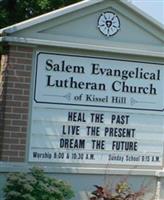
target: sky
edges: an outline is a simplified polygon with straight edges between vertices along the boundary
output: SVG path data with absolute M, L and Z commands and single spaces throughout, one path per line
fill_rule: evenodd
M 130 0 L 130 2 L 134 4 L 136 6 L 141 9 L 148 14 L 164 25 L 164 0 Z

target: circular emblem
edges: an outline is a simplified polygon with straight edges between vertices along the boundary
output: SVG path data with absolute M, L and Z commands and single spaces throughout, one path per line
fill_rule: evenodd
M 116 34 L 120 29 L 120 21 L 118 16 L 113 12 L 107 11 L 109 12 L 106 12 L 102 13 L 98 19 L 98 27 L 100 31 L 100 32 L 109 37 L 110 36 L 112 36 Z

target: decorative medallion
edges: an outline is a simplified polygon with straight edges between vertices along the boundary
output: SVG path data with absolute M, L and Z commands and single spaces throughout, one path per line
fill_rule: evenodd
M 102 13 L 98 19 L 98 27 L 101 33 L 108 37 L 111 36 L 115 35 L 120 29 L 120 22 L 119 18 L 114 12 L 108 11 L 103 13 Z

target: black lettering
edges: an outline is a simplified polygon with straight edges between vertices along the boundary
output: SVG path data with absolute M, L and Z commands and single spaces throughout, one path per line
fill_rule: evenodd
M 68 121 L 81 122 L 86 122 L 85 117 L 85 113 L 72 112 L 68 112 Z
M 78 139 L 80 140 L 76 139 L 69 139 L 61 138 L 60 141 L 60 148 L 71 149 L 84 149 L 85 147 L 85 140 L 83 139 Z
M 46 62 L 46 69 L 47 71 L 51 71 L 53 68 L 53 63 L 52 65 L 53 61 L 50 59 L 49 58 Z
M 95 113 L 91 113 L 91 122 L 98 123 L 104 123 L 104 114 Z
M 104 150 L 105 148 L 105 141 L 103 140 L 92 140 L 92 149 L 99 149 Z
M 121 151 L 137 151 L 138 149 L 138 143 L 137 142 L 127 141 L 129 142 L 123 141 L 113 141 L 112 144 L 112 150 Z
M 49 75 L 47 75 L 47 86 L 53 87 L 54 86 L 56 85 L 51 82 L 51 76 Z
M 128 121 L 130 116 L 128 115 L 117 115 L 113 114 L 111 117 L 111 123 L 114 124 L 112 123 L 119 124 L 128 124 Z
M 100 127 L 87 126 L 86 129 L 87 127 L 87 136 L 100 136 Z
M 80 126 L 74 126 L 70 125 L 66 126 L 68 125 L 63 125 L 62 132 L 63 135 L 79 135 L 80 133 Z

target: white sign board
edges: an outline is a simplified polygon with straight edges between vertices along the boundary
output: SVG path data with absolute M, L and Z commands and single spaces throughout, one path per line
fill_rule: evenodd
M 161 115 L 163 108 L 163 69 L 161 65 L 117 60 L 95 58 L 75 56 L 61 55 L 41 52 L 37 54 L 35 83 L 34 90 L 34 99 L 32 113 L 31 135 L 30 144 L 29 161 L 34 162 L 76 163 L 87 164 L 110 165 L 157 166 L 162 166 L 163 158 L 163 115 Z M 157 111 L 153 118 L 149 111 Z M 135 110 L 142 111 L 142 113 L 135 113 Z M 119 110 L 119 108 L 126 109 L 125 112 Z M 115 108 L 115 112 L 111 111 L 110 108 Z M 127 112 L 130 108 L 134 112 Z M 161 113 L 158 116 L 157 112 Z
M 42 103 L 58 105 L 73 106 L 85 106 L 89 109 L 93 108 L 100 109 L 104 108 L 110 110 L 110 108 L 116 108 L 140 110 L 163 111 L 164 109 L 164 99 L 163 97 L 164 93 L 162 85 L 164 85 L 164 73 L 163 66 L 158 64 L 119 60 L 100 58 L 76 56 L 46 53 L 39 52 L 37 55 L 36 67 L 35 94 L 34 98 L 37 103 Z
M 160 125 L 163 124 L 163 116 L 154 116 L 152 119 L 151 115 L 132 114 L 126 113 L 122 114 L 118 113 L 100 112 L 78 111 L 55 109 L 47 109 L 41 108 L 33 114 L 33 119 L 30 153 L 30 161 L 51 162 L 74 163 L 114 164 L 133 165 L 145 165 L 162 166 L 163 144 L 162 138 L 163 132 L 163 127 Z

